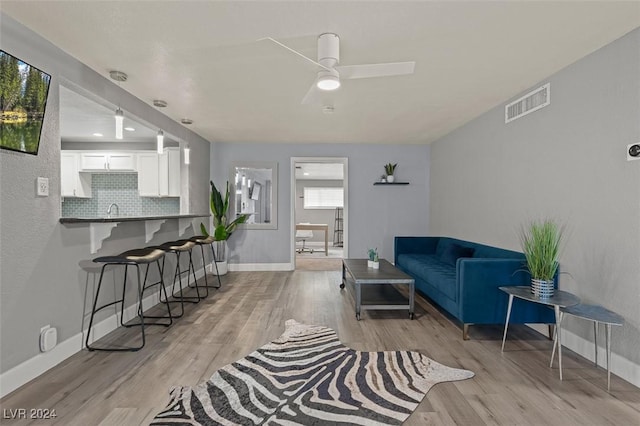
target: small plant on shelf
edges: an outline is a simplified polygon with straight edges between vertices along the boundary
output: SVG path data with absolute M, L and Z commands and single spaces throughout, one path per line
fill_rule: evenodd
M 393 163 L 389 163 L 384 166 L 386 175 L 387 175 L 386 180 L 388 183 L 392 183 L 394 180 L 394 173 L 398 163 L 392 164 Z

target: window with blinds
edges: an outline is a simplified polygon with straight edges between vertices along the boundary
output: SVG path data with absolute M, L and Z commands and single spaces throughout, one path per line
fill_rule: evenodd
M 304 187 L 304 209 L 334 209 L 337 207 L 344 207 L 344 191 L 342 187 Z

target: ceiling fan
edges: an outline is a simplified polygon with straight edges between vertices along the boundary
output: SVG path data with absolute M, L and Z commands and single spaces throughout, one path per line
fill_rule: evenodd
M 345 66 L 339 65 L 339 37 L 333 33 L 323 33 L 318 38 L 318 58 L 316 62 L 297 51 L 274 39 L 269 37 L 260 40 L 269 40 L 312 63 L 319 67 L 315 81 L 302 100 L 302 104 L 313 103 L 319 94 L 319 90 L 328 91 L 338 89 L 341 84 L 341 80 L 380 77 L 413 74 L 416 62 L 402 62 L 371 64 L 349 65 Z

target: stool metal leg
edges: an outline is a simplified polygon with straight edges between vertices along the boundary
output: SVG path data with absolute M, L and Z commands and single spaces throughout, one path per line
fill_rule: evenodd
M 102 283 L 105 268 L 109 265 L 108 264 L 104 264 L 101 269 L 101 273 L 99 279 L 97 289 L 96 291 L 91 314 L 85 342 L 85 346 L 86 346 L 88 350 L 93 351 L 94 349 L 90 346 L 89 341 L 91 331 L 95 314 L 99 310 L 96 309 Z
M 155 285 L 159 285 L 161 287 L 158 291 L 159 301 L 162 303 L 166 304 L 168 316 L 150 315 L 145 315 L 144 314 L 144 318 L 153 319 L 169 319 L 168 323 L 156 322 L 147 323 L 146 325 L 158 325 L 168 327 L 173 324 L 173 319 L 171 311 L 170 304 L 164 303 L 168 298 L 164 282 L 163 275 L 163 270 L 158 259 L 154 262 L 157 264 L 158 270 L 160 274 L 160 281 L 155 283 L 147 284 L 147 279 L 149 272 L 150 264 L 147 265 L 143 282 L 142 293 L 148 288 Z M 164 291 L 165 301 L 162 300 L 162 292 Z M 139 315 L 143 315 L 140 307 L 139 311 Z
M 140 324 L 125 325 L 123 322 L 123 316 L 125 301 L 124 296 L 126 292 L 126 284 L 127 270 L 130 263 L 105 263 L 102 267 L 97 289 L 93 305 L 92 312 L 89 323 L 85 345 L 89 351 L 105 351 L 128 352 L 132 352 L 137 351 L 143 348 L 145 344 L 145 337 L 143 317 L 140 317 Z M 117 304 L 121 302 L 120 324 L 126 327 L 140 325 L 142 342 L 140 346 L 120 348 L 98 348 L 89 344 L 89 340 L 94 318 L 96 313 L 104 308 Z M 125 264 L 125 273 L 123 285 L 123 298 L 98 307 L 97 304 L 102 284 L 105 268 L 110 265 L 121 265 Z M 138 310 L 142 310 L 142 283 L 138 264 L 134 263 L 133 265 L 137 267 L 138 287 Z
M 610 377 L 611 373 L 610 368 L 611 344 L 611 324 L 606 324 L 606 336 L 607 358 L 607 388 L 609 392 L 610 390 Z
M 598 338 L 598 322 L 596 321 L 594 321 L 594 336 L 595 356 L 595 365 L 597 368 L 598 364 L 598 346 L 597 342 Z

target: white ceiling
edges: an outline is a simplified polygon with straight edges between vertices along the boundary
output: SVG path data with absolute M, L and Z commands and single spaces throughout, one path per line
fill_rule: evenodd
M 285 2 L 263 1 L 1 1 L 2 10 L 106 77 L 111 69 L 126 71 L 130 79 L 122 87 L 151 105 L 153 99 L 167 100 L 166 114 L 177 121 L 186 116 L 195 121 L 190 128 L 210 141 L 239 142 L 316 142 L 429 143 L 488 110 L 504 102 L 557 71 L 640 26 L 640 2 L 591 2 L 385 1 L 313 1 Z M 317 35 L 333 31 L 340 36 L 341 65 L 402 61 L 416 61 L 414 75 L 344 81 L 340 90 L 326 94 L 321 105 L 300 105 L 300 101 L 315 78 L 316 67 L 268 41 L 255 41 L 270 36 L 315 59 Z M 334 114 L 323 114 L 322 105 L 333 105 Z

